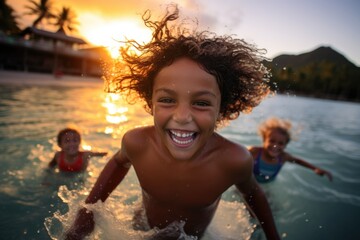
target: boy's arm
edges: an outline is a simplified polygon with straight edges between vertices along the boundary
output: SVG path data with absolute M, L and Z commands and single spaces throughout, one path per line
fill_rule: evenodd
M 85 203 L 95 203 L 99 200 L 104 202 L 110 194 L 120 183 L 126 175 L 129 170 L 130 166 L 130 162 L 123 156 L 120 149 L 109 161 L 104 168 L 98 178 L 96 182 L 89 195 L 85 201 Z
M 279 240 L 280 238 L 276 228 L 275 222 L 272 215 L 271 209 L 267 200 L 265 194 L 260 186 L 256 181 L 253 174 L 253 159 L 250 153 L 245 153 L 245 161 L 238 161 L 243 163 L 237 167 L 238 171 L 237 175 L 238 177 L 237 182 L 235 185 L 240 192 L 241 192 L 246 203 L 250 209 L 251 213 L 255 215 L 261 225 L 264 232 L 268 240 Z
M 326 175 L 331 182 L 332 180 L 332 174 L 329 172 L 323 169 L 316 167 L 318 166 L 313 165 L 310 163 L 304 160 L 293 156 L 289 154 L 287 154 L 287 158 L 289 162 L 295 163 L 304 167 L 308 168 L 312 170 L 317 174 L 321 176 Z
M 130 168 L 130 164 L 126 158 L 125 159 L 120 150 L 111 158 L 104 168 L 97 180 L 89 195 L 85 201 L 86 204 L 91 204 L 95 203 L 99 200 L 104 202 L 110 194 L 118 185 L 123 179 L 126 175 Z M 93 217 L 93 213 L 85 208 L 81 208 L 78 213 L 74 223 L 67 233 L 65 238 L 66 240 L 81 239 L 92 232 L 95 224 Z
M 275 223 L 272 214 L 269 204 L 263 191 L 255 179 L 251 176 L 245 183 L 237 184 L 235 185 L 242 194 L 247 204 L 251 209 L 252 213 L 254 213 L 262 227 L 267 239 L 270 240 L 276 240 L 281 239 L 277 231 Z

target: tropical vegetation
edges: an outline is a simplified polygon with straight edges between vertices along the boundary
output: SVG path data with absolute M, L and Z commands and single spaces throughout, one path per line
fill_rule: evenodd
M 325 98 L 354 101 L 360 102 L 360 68 L 349 61 L 341 54 L 329 47 L 320 47 L 312 51 L 307 53 L 296 55 L 281 55 L 276 57 L 270 62 L 265 62 L 265 64 L 271 71 L 272 76 L 271 79 L 273 90 L 282 93 L 294 94 Z
M 56 14 L 54 20 L 55 18 L 55 22 L 52 24 L 58 27 L 58 30 L 63 30 L 65 29 L 71 32 L 76 31 L 77 31 L 76 26 L 78 23 L 76 19 L 76 14 L 71 8 L 67 7 L 62 7 L 61 11 Z
M 6 4 L 6 0 L 0 0 L 0 31 L 4 32 L 6 34 L 10 35 L 16 33 L 17 33 L 21 30 L 20 29 L 17 22 L 17 17 L 13 8 Z
M 329 47 L 321 47 L 310 52 L 297 55 L 281 55 L 276 57 L 271 61 L 263 63 L 272 71 L 271 84 L 274 91 L 282 93 L 298 94 L 323 98 L 339 99 L 360 102 L 360 68 L 349 61 L 341 54 Z M 75 13 L 71 8 L 63 6 L 60 10 L 54 7 L 55 3 L 53 0 L 28 0 L 28 4 L 25 7 L 27 11 L 22 15 L 33 15 L 35 19 L 32 24 L 33 27 L 42 26 L 54 26 L 60 31 L 76 31 L 77 22 Z M 0 0 L 0 32 L 10 35 L 18 33 L 20 29 L 17 21 L 19 17 L 16 13 L 13 8 L 6 4 L 6 0 Z
M 24 13 L 26 15 L 35 15 L 36 17 L 32 25 L 33 27 L 37 27 L 44 19 L 49 20 L 55 17 L 55 16 L 52 12 L 53 4 L 51 0 L 40 0 L 40 2 L 38 2 L 34 0 L 29 0 L 30 5 L 26 5 L 25 8 L 29 11 Z
M 76 26 L 79 24 L 76 19 L 77 17 L 75 12 L 69 7 L 63 6 L 60 10 L 55 7 L 55 2 L 52 0 L 28 0 L 28 3 L 24 6 L 26 10 L 21 16 L 30 15 L 36 17 L 32 23 L 33 28 L 34 27 L 44 26 L 48 27 L 55 26 L 59 30 L 65 30 L 71 32 L 76 32 L 77 30 Z M 16 15 L 14 9 L 6 3 L 6 0 L 0 0 L 0 30 L 6 34 L 11 34 L 19 32 L 20 30 L 17 20 L 20 16 Z

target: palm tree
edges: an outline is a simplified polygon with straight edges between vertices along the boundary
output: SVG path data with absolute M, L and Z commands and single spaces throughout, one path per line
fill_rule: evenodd
M 75 13 L 71 8 L 67 7 L 62 7 L 62 10 L 54 17 L 55 19 L 55 23 L 52 24 L 58 27 L 58 31 L 62 31 L 66 29 L 70 31 L 70 32 L 75 31 L 77 31 L 76 27 L 73 25 L 77 25 L 79 23 L 74 19 L 76 18 L 76 14 Z
M 24 6 L 30 11 L 24 14 L 29 15 L 36 15 L 37 17 L 33 23 L 32 26 L 35 27 L 40 23 L 41 23 L 43 19 L 49 19 L 54 18 L 54 14 L 52 12 L 52 0 L 40 0 L 40 2 L 38 3 L 34 0 L 30 0 L 28 1 L 32 4 L 29 6 Z
M 19 32 L 20 30 L 16 21 L 17 16 L 13 14 L 15 13 L 15 12 L 13 8 L 6 4 L 5 0 L 0 0 L 0 31 L 2 31 L 6 34 L 10 34 Z

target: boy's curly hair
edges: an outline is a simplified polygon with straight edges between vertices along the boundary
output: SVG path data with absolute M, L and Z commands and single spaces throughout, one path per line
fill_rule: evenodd
M 212 75 L 216 78 L 221 94 L 221 98 L 220 115 L 218 121 L 229 120 L 237 118 L 241 112 L 250 112 L 252 108 L 258 105 L 261 101 L 269 92 L 268 80 L 269 74 L 266 68 L 260 62 L 265 59 L 261 55 L 262 51 L 249 44 L 242 40 L 233 38 L 230 36 L 216 36 L 216 34 L 206 31 L 199 32 L 195 31 L 191 33 L 186 29 L 182 29 L 181 25 L 177 26 L 169 27 L 170 22 L 179 18 L 179 11 L 177 5 L 171 10 L 168 8 L 164 18 L 160 21 L 150 21 L 151 14 L 148 10 L 143 14 L 142 18 L 146 26 L 153 31 L 152 40 L 148 43 L 142 45 L 133 40 L 127 40 L 126 47 L 120 49 L 122 59 L 119 63 L 119 72 L 114 74 L 110 79 L 106 79 L 109 92 L 125 92 L 127 97 L 134 97 L 131 93 L 136 92 L 140 98 L 146 101 L 146 108 L 149 112 L 152 106 L 152 93 L 154 80 L 159 71 L 181 57 L 186 57 L 195 61 L 202 65 L 205 71 Z M 135 48 L 137 51 L 128 51 L 131 47 Z M 110 90 L 110 86 L 115 88 Z

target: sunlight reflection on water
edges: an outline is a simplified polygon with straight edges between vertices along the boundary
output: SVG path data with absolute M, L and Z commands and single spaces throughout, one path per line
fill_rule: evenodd
M 82 146 L 88 149 L 108 151 L 110 156 L 119 149 L 122 136 L 130 128 L 152 124 L 152 117 L 145 112 L 141 104 L 129 105 L 122 98 L 104 93 L 101 83 L 89 86 L 85 83 L 78 87 L 30 85 L 2 85 L 0 89 L 0 152 L 1 156 L 0 203 L 2 208 L 0 231 L 11 239 L 47 239 L 49 235 L 44 223 L 53 237 L 57 238 L 72 218 L 72 214 L 88 193 L 109 157 L 94 158 L 90 162 L 87 173 L 74 176 L 46 171 L 46 167 L 57 147 L 55 137 L 60 128 L 71 125 L 79 129 L 83 137 Z M 314 163 L 332 171 L 335 181 L 331 183 L 307 170 L 291 164 L 285 166 L 274 183 L 263 186 L 268 196 L 280 233 L 290 239 L 355 239 L 356 235 L 345 229 L 356 229 L 356 220 L 360 213 L 359 173 L 360 169 L 360 127 L 358 123 L 360 116 L 360 108 L 358 104 L 284 96 L 276 96 L 265 101 L 249 115 L 242 115 L 227 127 L 219 130 L 221 134 L 236 142 L 246 145 L 259 145 L 261 140 L 256 133 L 257 124 L 268 116 L 274 115 L 290 119 L 301 128 L 297 140 L 290 143 L 287 150 Z M 131 172 L 100 210 L 99 236 L 105 232 L 116 234 L 123 229 L 127 234 L 136 234 L 129 228 L 121 229 L 120 224 L 127 226 L 132 211 L 136 206 L 140 191 L 135 173 Z M 223 201 L 218 212 L 221 216 L 212 223 L 218 227 L 209 229 L 210 234 L 224 234 L 230 237 L 230 232 L 242 232 L 247 240 L 254 229 L 238 196 L 232 188 L 223 195 Z M 328 219 L 341 219 L 345 221 L 332 221 Z M 115 226 L 107 222 L 116 222 Z

